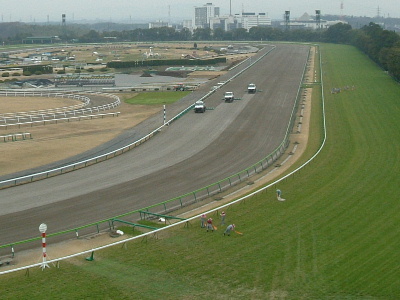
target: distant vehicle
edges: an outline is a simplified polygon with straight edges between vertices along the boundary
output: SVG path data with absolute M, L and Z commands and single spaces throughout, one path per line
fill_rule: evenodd
M 232 92 L 225 92 L 224 98 L 225 102 L 233 102 L 234 98 L 234 93 Z
M 182 83 L 178 83 L 178 84 L 173 86 L 173 89 L 176 91 L 183 91 L 187 90 L 186 86 Z
M 204 113 L 206 111 L 206 107 L 203 101 L 199 100 L 197 101 L 196 101 L 194 109 L 195 113 Z
M 248 86 L 248 93 L 256 93 L 256 85 L 254 83 L 250 83 Z

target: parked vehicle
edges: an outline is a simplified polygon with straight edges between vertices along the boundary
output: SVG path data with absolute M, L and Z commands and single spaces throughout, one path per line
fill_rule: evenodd
M 187 88 L 183 83 L 179 83 L 179 84 L 173 86 L 173 89 L 176 91 L 183 91 L 187 90 Z

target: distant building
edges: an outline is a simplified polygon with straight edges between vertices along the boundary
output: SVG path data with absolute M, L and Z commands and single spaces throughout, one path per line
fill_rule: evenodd
M 58 43 L 61 41 L 59 37 L 57 36 L 47 36 L 42 37 L 28 37 L 22 40 L 22 43 L 25 44 L 47 44 Z
M 149 29 L 154 28 L 166 27 L 170 27 L 169 23 L 167 22 L 159 21 L 155 21 L 157 22 L 150 22 L 149 25 Z
M 260 26 L 271 26 L 272 24 L 271 20 L 266 13 L 244 12 L 239 14 L 231 15 L 220 15 L 220 7 L 215 7 L 212 3 L 208 3 L 201 7 L 195 7 L 194 13 L 194 17 L 191 25 L 188 21 L 183 27 L 186 27 L 192 30 L 192 31 L 197 28 L 209 28 L 213 30 L 220 28 L 226 31 L 242 28 L 248 30 L 253 27 Z
M 210 18 L 209 23 L 209 27 L 214 30 L 220 28 L 226 31 L 233 30 L 231 29 L 236 29 L 238 25 L 237 26 L 237 21 L 234 16 L 217 16 L 219 17 Z
M 272 24 L 270 17 L 269 19 L 266 13 L 259 13 L 257 14 L 252 12 L 247 13 L 243 12 L 239 15 L 235 15 L 235 16 L 238 20 L 239 25 L 240 23 L 240 28 L 244 28 L 244 29 L 248 30 L 253 27 L 266 26 L 271 26 Z
M 322 20 L 324 19 L 322 19 L 318 21 L 307 13 L 304 13 L 301 17 L 293 20 L 290 20 L 288 24 L 285 24 L 287 23 L 283 21 L 279 24 L 282 26 L 286 26 L 288 25 L 290 29 L 314 29 L 312 30 L 320 29 L 324 29 L 329 28 L 329 27 L 339 23 L 348 23 L 340 20 L 332 21 Z
M 220 15 L 220 9 L 219 7 L 215 7 L 212 3 L 206 3 L 204 6 L 200 7 L 195 7 L 194 16 L 194 18 L 192 22 L 192 29 L 201 28 L 209 28 L 210 26 L 210 19 L 216 17 Z
M 271 19 L 267 17 L 266 13 L 240 13 L 242 14 L 219 16 L 210 18 L 209 23 L 209 27 L 214 30 L 218 28 L 222 28 L 226 31 L 235 30 L 233 29 L 243 28 L 248 31 L 250 28 L 260 26 L 271 26 L 272 24 Z
M 185 28 L 191 29 L 192 27 L 192 20 L 184 20 L 182 23 L 182 27 Z

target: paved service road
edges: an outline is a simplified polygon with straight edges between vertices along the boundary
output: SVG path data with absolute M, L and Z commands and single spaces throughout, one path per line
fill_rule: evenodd
M 279 45 L 255 65 L 206 99 L 207 106 L 216 108 L 203 114 L 188 113 L 147 142 L 131 151 L 110 160 L 83 169 L 40 181 L 7 189 L 0 190 L 1 207 L 0 214 L 0 242 L 4 244 L 39 236 L 38 226 L 43 222 L 47 224 L 50 233 L 72 228 L 161 202 L 208 185 L 246 168 L 269 154 L 281 143 L 286 131 L 308 55 L 309 47 L 302 45 Z M 240 100 L 229 103 L 222 101 L 223 93 L 228 90 L 233 91 Z M 260 91 L 254 94 L 247 94 L 247 85 L 251 82 L 255 83 Z

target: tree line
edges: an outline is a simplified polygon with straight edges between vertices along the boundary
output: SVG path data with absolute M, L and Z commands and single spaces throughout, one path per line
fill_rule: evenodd
M 178 31 L 170 27 L 143 29 L 139 28 L 127 31 L 117 31 L 102 33 L 92 30 L 78 39 L 82 42 L 95 42 L 104 41 L 104 35 L 112 36 L 121 41 L 147 42 L 148 41 L 284 41 L 307 42 L 320 42 L 346 44 L 354 45 L 363 52 L 367 54 L 370 58 L 397 80 L 400 81 L 400 36 L 393 31 L 385 30 L 377 24 L 371 22 L 359 29 L 353 29 L 350 24 L 339 23 L 323 30 L 308 30 L 304 29 L 290 30 L 274 27 L 253 27 L 248 31 L 242 28 L 226 31 L 220 28 L 212 30 L 209 28 L 199 28 L 194 30 L 193 33 L 188 29 L 184 28 Z
M 358 29 L 353 29 L 350 24 L 339 23 L 326 29 L 315 30 L 303 29 L 287 29 L 283 27 L 253 27 L 248 31 L 242 28 L 226 31 L 221 28 L 214 29 L 206 28 L 199 28 L 191 32 L 187 27 L 177 30 L 172 27 L 124 29 L 111 31 L 107 30 L 100 31 L 77 25 L 59 29 L 61 26 L 33 25 L 22 25 L 18 23 L 13 26 L 5 24 L 0 25 L 0 41 L 4 44 L 21 43 L 24 38 L 31 36 L 57 35 L 64 41 L 76 41 L 82 43 L 101 43 L 112 37 L 114 42 L 143 42 L 166 41 L 280 41 L 309 42 L 320 42 L 346 44 L 354 45 L 369 56 L 375 62 L 397 80 L 400 80 L 400 36 L 393 31 L 386 30 L 377 24 L 372 22 Z M 15 31 L 13 36 L 11 33 L 13 27 Z M 3 35 L 7 32 L 7 36 Z

